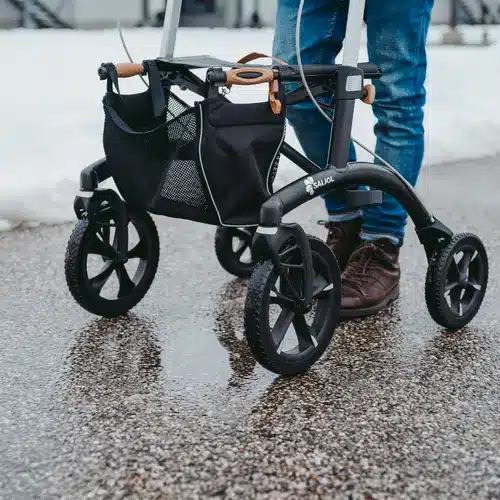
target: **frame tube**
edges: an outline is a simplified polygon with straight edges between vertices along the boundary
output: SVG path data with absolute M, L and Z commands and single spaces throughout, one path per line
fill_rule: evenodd
M 179 26 L 182 0 L 168 0 L 166 3 L 165 14 L 163 28 L 163 32 L 159 57 L 168 59 L 173 57 L 175 47 L 177 31 Z
M 335 113 L 332 128 L 328 158 L 329 166 L 341 170 L 346 168 L 349 156 L 350 141 L 354 114 L 355 102 L 354 98 L 347 100 L 338 100 L 335 107 Z
M 371 163 L 358 162 L 349 164 L 348 168 L 343 171 L 339 171 L 333 167 L 309 176 L 299 179 L 276 192 L 262 205 L 261 218 L 261 225 L 268 225 L 269 218 L 262 216 L 270 211 L 275 210 L 279 207 L 280 214 L 274 216 L 280 221 L 283 216 L 311 199 L 329 192 L 335 189 L 344 189 L 354 185 L 366 185 L 390 194 L 401 203 L 413 221 L 417 230 L 429 226 L 434 220 L 414 191 L 391 172 Z M 309 191 L 305 190 L 308 185 Z
M 324 171 L 313 162 L 301 154 L 295 149 L 287 143 L 283 142 L 280 149 L 280 153 L 291 161 L 305 172 L 308 174 L 312 174 Z
M 328 156 L 329 167 L 339 170 L 344 170 L 347 166 L 348 161 L 355 103 L 362 90 L 363 73 L 358 69 L 358 61 L 365 4 L 365 0 L 350 0 L 347 21 L 343 60 L 342 65 L 336 75 L 336 92 L 337 96 Z

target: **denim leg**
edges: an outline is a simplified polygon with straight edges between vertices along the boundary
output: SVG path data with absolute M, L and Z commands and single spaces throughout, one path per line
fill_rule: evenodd
M 333 64 L 342 47 L 347 19 L 348 0 L 306 0 L 301 21 L 301 58 L 303 64 Z M 331 125 L 309 99 L 287 108 L 287 118 L 294 130 L 302 148 L 309 159 L 321 167 L 327 167 Z M 295 29 L 299 4 L 299 0 L 278 0 L 276 19 L 276 27 L 273 44 L 273 55 L 291 64 L 297 64 L 295 37 Z M 359 211 L 345 213 L 347 209 L 343 196 L 339 193 L 333 191 L 324 196 L 326 208 L 331 217 L 351 218 L 360 215 Z M 356 157 L 354 146 L 351 142 L 349 161 L 355 161 Z M 289 84 L 286 90 L 291 90 L 294 85 Z
M 434 0 L 410 0 L 389 2 L 385 0 L 367 0 L 365 12 L 367 31 L 369 60 L 379 65 L 382 70 L 382 78 L 373 82 L 376 88 L 376 97 L 373 108 L 377 121 L 374 131 L 377 139 L 375 152 L 387 161 L 415 187 L 421 167 L 424 151 L 423 107 L 426 100 L 426 92 L 424 86 L 427 65 L 426 40 Z M 391 235 L 402 243 L 408 214 L 394 198 L 384 193 L 383 204 L 375 207 L 368 207 L 363 210 L 363 221 L 362 238 L 371 239 L 384 235 Z

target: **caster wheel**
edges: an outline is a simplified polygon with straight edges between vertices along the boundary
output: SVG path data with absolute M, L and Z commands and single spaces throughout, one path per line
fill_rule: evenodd
M 488 279 L 488 260 L 486 251 L 482 242 L 477 236 L 467 233 L 455 235 L 447 246 L 434 255 L 427 272 L 425 288 L 425 297 L 428 310 L 432 318 L 440 325 L 451 330 L 457 330 L 469 323 L 477 313 L 482 303 L 486 290 Z
M 340 320 L 341 286 L 340 270 L 335 256 L 324 242 L 309 235 L 312 254 L 314 273 L 313 292 L 313 304 L 311 310 L 306 314 L 295 312 L 294 303 L 290 298 L 292 289 L 303 297 L 303 270 L 300 251 L 294 243 L 287 243 L 280 251 L 281 262 L 287 267 L 282 275 L 270 259 L 259 263 L 249 281 L 245 309 L 245 334 L 251 350 L 258 362 L 265 368 L 277 374 L 291 376 L 305 373 L 322 355 L 331 341 L 334 331 Z
M 72 295 L 79 305 L 91 313 L 106 317 L 114 317 L 124 314 L 140 302 L 147 292 L 155 276 L 159 259 L 159 240 L 156 227 L 150 215 L 144 212 L 135 212 L 127 208 L 128 247 L 126 252 L 118 252 L 117 238 L 115 234 L 116 222 L 110 215 L 100 215 L 98 223 L 91 223 L 87 220 L 80 220 L 71 234 L 66 251 L 65 264 L 66 281 Z
M 256 264 L 252 259 L 251 252 L 251 245 L 255 229 L 219 227 L 216 231 L 215 240 L 215 249 L 216 255 L 220 264 L 228 273 L 241 278 L 249 278 L 255 268 Z

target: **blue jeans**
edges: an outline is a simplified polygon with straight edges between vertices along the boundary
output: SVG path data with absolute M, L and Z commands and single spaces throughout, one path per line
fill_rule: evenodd
M 427 65 L 426 42 L 434 0 L 366 0 L 364 19 L 367 27 L 367 44 L 369 61 L 378 64 L 383 73 L 381 79 L 372 81 L 377 90 L 373 109 L 377 122 L 374 128 L 376 139 L 376 153 L 391 164 L 415 187 L 423 160 L 424 148 L 423 109 L 426 99 L 426 92 L 424 86 Z M 348 0 L 305 0 L 301 26 L 301 58 L 303 64 L 333 64 L 342 47 L 348 12 Z M 349 211 L 338 192 L 332 192 L 324 197 L 330 220 L 345 220 L 363 216 L 361 237 L 365 239 L 390 238 L 395 243 L 403 243 L 407 218 L 407 212 L 394 198 L 385 193 L 382 205 L 365 208 L 361 211 Z M 288 109 L 287 116 L 306 155 L 319 166 L 326 166 L 330 135 L 331 125 L 319 112 L 311 101 L 307 100 Z M 297 64 L 295 45 L 295 29 L 299 0 L 278 0 L 278 5 L 273 50 L 274 55 L 290 64 Z M 349 161 L 356 161 L 356 152 L 351 141 Z

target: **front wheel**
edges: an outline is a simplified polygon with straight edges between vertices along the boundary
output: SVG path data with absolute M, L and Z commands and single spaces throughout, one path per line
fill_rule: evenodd
M 65 264 L 65 272 L 67 284 L 72 295 L 79 305 L 91 313 L 105 317 L 115 317 L 126 313 L 140 302 L 147 292 L 153 281 L 157 270 L 159 259 L 159 236 L 154 222 L 148 213 L 127 209 L 126 225 L 128 248 L 118 250 L 118 239 L 116 230 L 119 218 L 114 216 L 104 208 L 99 215 L 99 221 L 92 223 L 87 220 L 80 220 L 71 234 L 66 251 Z
M 432 258 L 427 272 L 425 288 L 425 298 L 429 313 L 436 323 L 450 330 L 456 330 L 465 326 L 474 318 L 482 304 L 485 294 L 488 281 L 488 259 L 484 245 L 478 237 L 469 233 L 455 235 L 447 246 L 436 253 Z
M 304 373 L 322 356 L 332 339 L 334 331 L 340 320 L 341 284 L 340 270 L 334 254 L 325 243 L 317 238 L 309 236 L 314 270 L 313 285 L 313 302 L 311 310 L 306 314 L 297 312 L 292 299 L 293 291 L 303 297 L 304 276 L 300 250 L 293 242 L 285 244 L 280 250 L 280 258 L 285 270 L 280 274 L 278 269 L 270 259 L 258 264 L 249 281 L 245 309 L 245 334 L 251 350 L 258 362 L 265 368 L 275 373 L 290 376 Z

